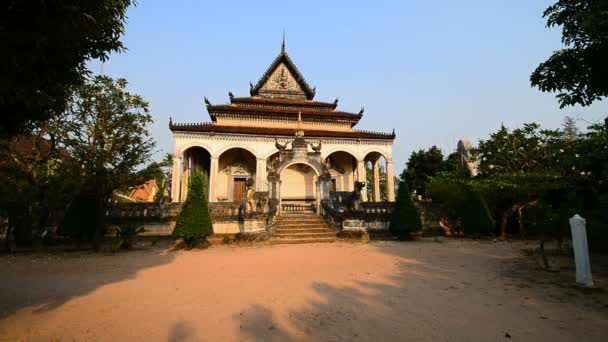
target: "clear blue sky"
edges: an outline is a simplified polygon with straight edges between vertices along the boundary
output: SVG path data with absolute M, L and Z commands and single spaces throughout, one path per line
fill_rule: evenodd
M 551 128 L 559 128 L 566 114 L 589 121 L 599 121 L 608 111 L 608 105 L 605 101 L 586 108 L 559 109 L 553 94 L 542 93 L 529 85 L 529 76 L 535 67 L 561 46 L 559 29 L 547 30 L 541 13 L 554 1 L 509 0 L 493 1 L 469 0 L 457 1 L 219 1 L 215 2 L 143 0 L 128 12 L 129 20 L 123 40 L 129 51 L 113 55 L 104 66 L 104 74 L 125 77 L 130 83 L 130 88 L 149 101 L 155 121 L 152 131 L 158 142 L 159 154 L 173 151 L 173 144 L 168 125 L 169 115 L 177 122 L 199 122 L 210 121 L 202 99 L 206 95 L 212 103 L 226 103 L 229 89 L 237 96 L 248 96 L 250 80 L 255 83 L 279 52 L 283 28 L 286 32 L 288 52 L 310 85 L 317 87 L 316 100 L 327 101 L 340 97 L 339 109 L 355 112 L 365 105 L 365 115 L 356 128 L 390 132 L 394 127 L 398 136 L 394 146 L 395 173 L 399 174 L 411 151 L 436 144 L 446 153 L 454 150 L 457 139 L 464 138 L 476 142 L 499 128 L 501 122 L 511 128 L 533 120 Z M 99 63 L 90 63 L 91 69 L 99 73 Z M 579 121 L 579 126 L 586 127 L 585 121 Z

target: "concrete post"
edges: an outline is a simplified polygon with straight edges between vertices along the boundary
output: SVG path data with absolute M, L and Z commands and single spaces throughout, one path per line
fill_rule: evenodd
M 593 286 L 588 249 L 586 230 L 586 220 L 577 214 L 569 219 L 572 235 L 572 242 L 574 251 L 576 270 L 576 282 L 581 285 L 588 286 Z
M 392 160 L 387 160 L 386 163 L 387 189 L 388 201 L 392 202 L 395 201 L 395 193 L 393 168 L 393 164 Z
M 373 178 L 374 182 L 373 187 L 373 191 L 374 201 L 377 202 L 381 201 L 380 184 L 379 159 L 378 158 L 373 164 Z
M 216 190 L 216 186 L 218 174 L 218 167 L 219 163 L 218 161 L 218 157 L 212 156 L 211 157 L 210 169 L 209 180 L 209 202 L 216 202 L 217 200 Z

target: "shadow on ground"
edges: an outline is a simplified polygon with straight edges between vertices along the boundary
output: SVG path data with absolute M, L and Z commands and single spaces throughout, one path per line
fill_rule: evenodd
M 310 299 L 303 308 L 291 308 L 286 312 L 276 312 L 269 306 L 257 304 L 234 317 L 245 340 L 260 341 L 294 341 L 317 340 L 328 341 L 355 340 L 412 340 L 423 341 L 452 340 L 509 340 L 514 337 L 532 340 L 548 336 L 544 330 L 539 330 L 535 320 L 541 325 L 548 325 L 547 331 L 567 338 L 577 336 L 584 326 L 565 332 L 558 329 L 566 329 L 558 319 L 549 322 L 544 313 L 533 311 L 543 309 L 547 303 L 555 303 L 551 297 L 546 295 L 546 284 L 539 283 L 511 274 L 514 265 L 523 265 L 520 274 L 534 274 L 539 270 L 527 268 L 529 260 L 510 251 L 506 256 L 493 249 L 459 248 L 445 248 L 428 240 L 402 243 L 379 243 L 373 247 L 375 251 L 396 256 L 398 271 L 383 279 L 369 275 L 370 280 L 356 279 L 351 286 L 337 286 L 321 282 L 312 285 L 317 299 Z M 568 305 L 574 312 L 581 308 L 601 319 L 608 319 L 608 299 L 604 292 L 592 298 L 579 290 L 580 296 L 568 297 L 568 290 L 556 288 L 555 292 L 561 296 L 560 306 Z M 423 256 L 415 251 L 419 248 L 438 248 L 434 260 L 442 260 L 439 265 L 425 264 Z M 595 301 L 598 305 L 586 306 L 590 301 Z M 599 340 L 592 336 L 588 340 Z
M 6 255 L 0 256 L 0 273 L 3 277 L 0 281 L 0 319 L 4 318 L 23 308 L 32 306 L 36 307 L 33 313 L 40 313 L 50 311 L 62 305 L 72 299 L 89 293 L 105 285 L 134 278 L 138 272 L 148 268 L 170 263 L 175 258 L 175 253 L 165 253 L 164 248 L 158 247 L 140 251 L 99 254 L 88 252 L 49 253 L 43 254 Z M 42 283 L 39 275 L 44 272 L 49 266 L 55 271 L 47 275 Z

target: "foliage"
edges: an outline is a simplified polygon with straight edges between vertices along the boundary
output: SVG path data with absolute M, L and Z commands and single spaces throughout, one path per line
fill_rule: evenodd
M 401 240 L 411 239 L 411 234 L 419 231 L 422 227 L 422 225 L 419 213 L 412 201 L 410 193 L 406 183 L 402 180 L 399 186 L 396 202 L 390 223 L 390 231 Z
M 111 52 L 120 52 L 125 50 L 120 38 L 124 31 L 126 20 L 126 10 L 134 2 L 130 0 L 111 0 L 83 1 L 77 0 L 47 1 L 12 0 L 4 3 L 0 8 L 3 53 L 0 56 L 0 90 L 0 136 L 8 137 L 24 133 L 33 123 L 46 120 L 52 116 L 64 111 L 68 103 L 72 86 L 81 84 L 88 73 L 87 62 L 93 59 L 107 60 Z
M 555 4 L 546 9 L 543 15 L 547 20 L 547 27 L 562 26 L 562 42 L 565 48 L 555 52 L 548 60 L 540 64 L 530 77 L 531 84 L 544 92 L 559 92 L 557 98 L 561 108 L 578 104 L 586 107 L 595 101 L 608 96 L 608 66 L 606 62 L 608 58 L 608 3 L 604 0 L 558 0 Z
M 477 148 L 472 150 L 472 157 L 479 162 L 478 171 L 482 176 L 490 176 L 500 174 L 550 171 L 567 164 L 571 158 L 570 153 L 563 154 L 569 149 L 560 131 L 556 130 L 544 130 L 536 123 L 525 123 L 522 128 L 517 128 L 511 131 L 503 125 L 497 132 L 491 134 L 489 139 L 480 141 Z
M 96 223 L 94 244 L 97 249 L 105 227 L 105 209 L 112 193 L 117 189 L 126 188 L 143 183 L 150 176 L 145 172 L 138 172 L 138 167 L 149 160 L 155 144 L 146 127 L 152 123 L 152 118 L 148 112 L 148 103 L 139 96 L 126 91 L 127 83 L 124 79 L 113 79 L 103 76 L 97 76 L 76 88 L 70 99 L 70 105 L 66 112 L 67 117 L 65 145 L 71 156 L 79 165 L 83 181 L 81 191 L 93 195 L 96 202 L 96 214 L 89 218 Z
M 58 228 L 58 235 L 65 236 L 80 241 L 88 241 L 93 239 L 95 233 L 96 203 L 95 194 L 90 192 L 82 192 L 75 196 L 66 213 L 64 219 Z
M 0 176 L 3 180 L 0 184 L 0 208 L 6 209 L 11 223 L 9 229 L 17 239 L 17 244 L 32 243 L 35 250 L 41 248 L 41 235 L 49 217 L 56 211 L 64 208 L 71 199 L 72 194 L 76 191 L 78 176 L 75 172 L 73 164 L 60 140 L 61 129 L 64 125 L 64 117 L 57 116 L 52 119 L 38 124 L 28 130 L 27 135 L 0 138 Z
M 474 190 L 471 186 L 471 182 L 448 173 L 441 173 L 431 179 L 428 185 L 427 192 L 433 200 L 433 204 L 437 206 L 443 219 L 447 221 L 454 229 L 468 235 L 488 235 L 493 233 L 495 222 L 484 198 L 480 192 Z
M 191 174 L 188 189 L 187 197 L 182 207 L 182 209 L 177 219 L 176 225 L 173 231 L 173 236 L 183 239 L 187 247 L 191 248 L 195 246 L 207 237 L 213 233 L 213 229 L 206 196 L 206 186 L 207 176 L 199 170 L 194 169 Z
M 138 234 L 145 231 L 144 227 L 127 224 L 128 225 L 122 225 L 116 228 L 116 242 L 112 250 L 117 251 L 121 249 L 127 249 L 127 250 L 132 248 Z
M 444 159 L 443 154 L 439 148 L 435 146 L 433 146 L 427 150 L 420 150 L 416 152 L 412 152 L 406 165 L 406 168 L 401 175 L 401 179 L 407 184 L 408 188 L 413 190 L 418 194 L 425 194 L 426 185 L 431 177 L 445 169 Z

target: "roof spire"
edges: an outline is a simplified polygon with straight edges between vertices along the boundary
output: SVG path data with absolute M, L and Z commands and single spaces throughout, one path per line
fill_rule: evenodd
M 285 29 L 283 29 L 283 36 L 281 50 L 282 53 L 285 53 Z

